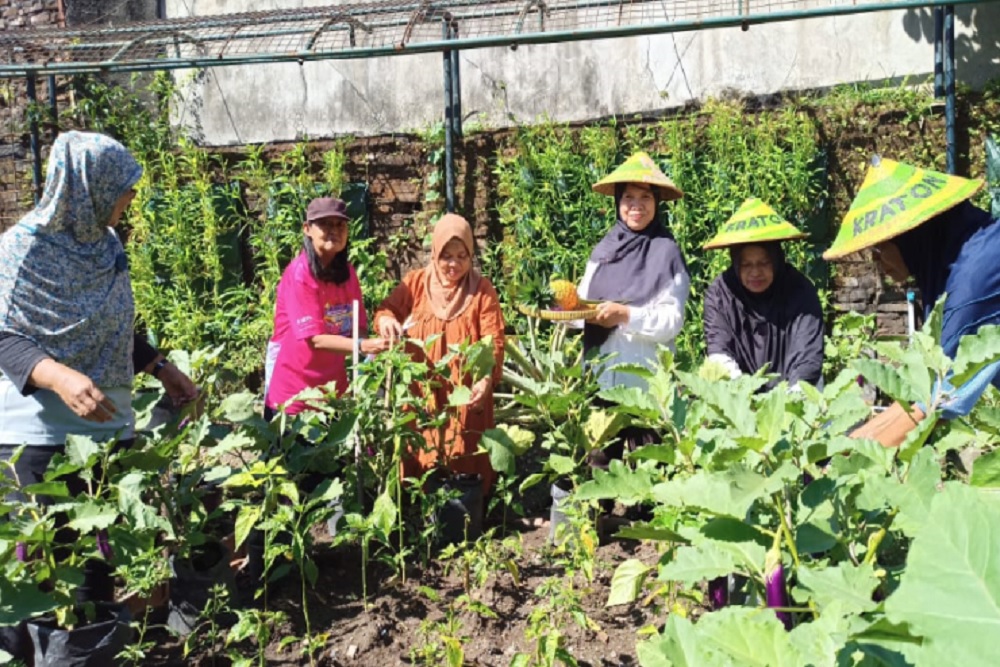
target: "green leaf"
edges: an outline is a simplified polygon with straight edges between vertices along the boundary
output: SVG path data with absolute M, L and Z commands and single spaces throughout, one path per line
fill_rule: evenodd
M 710 663 L 701 647 L 701 641 L 695 626 L 688 620 L 672 613 L 667 619 L 661 635 L 647 641 L 638 643 L 636 647 L 639 662 L 642 667 L 702 667 L 711 664 L 715 667 L 727 667 L 733 663 L 729 661 L 718 663 Z
M 469 404 L 472 395 L 470 387 L 458 386 L 453 388 L 448 397 L 448 407 L 460 407 Z
M 985 325 L 980 327 L 975 334 L 964 336 L 960 339 L 953 366 L 954 372 L 950 380 L 954 386 L 959 387 L 988 365 L 1000 360 L 1000 325 Z
M 563 476 L 572 474 L 576 469 L 576 462 L 570 457 L 561 455 L 551 454 L 547 462 L 547 467 L 558 475 Z
M 245 504 L 241 506 L 235 522 L 234 531 L 235 547 L 238 548 L 245 542 L 252 528 L 256 525 L 262 514 L 264 506 L 258 505 Z
M 675 463 L 677 450 L 673 445 L 645 445 L 628 454 L 629 461 L 637 461 L 650 460 L 670 464 Z
M 680 508 L 686 507 L 697 508 L 719 515 L 727 515 L 742 521 L 749 507 L 758 499 L 781 488 L 785 482 L 796 477 L 797 473 L 793 466 L 786 465 L 769 477 L 743 468 L 734 467 L 724 472 L 714 472 L 700 471 L 687 478 L 675 479 L 655 485 L 652 490 L 653 497 L 662 504 Z
M 860 653 L 858 659 L 850 664 L 860 667 L 913 667 L 922 639 L 911 634 L 908 624 L 893 624 L 881 616 L 878 620 L 854 635 L 853 641 L 848 642 L 840 652 L 842 659 L 838 666 L 844 664 L 843 660 L 854 653 Z
M 662 541 L 684 544 L 690 542 L 687 538 L 671 530 L 665 528 L 652 526 L 648 524 L 636 524 L 632 526 L 620 528 L 614 536 L 628 539 Z
M 513 444 L 513 451 L 516 456 L 520 456 L 527 452 L 535 443 L 535 434 L 526 429 L 516 425 L 502 424 L 498 428 L 506 434 Z
M 938 413 L 934 412 L 923 419 L 908 433 L 899 448 L 898 458 L 904 462 L 910 461 L 914 456 L 926 443 L 939 419 Z
M 974 461 L 969 485 L 977 487 L 996 488 L 1000 487 L 1000 448 L 982 455 Z
M 599 398 L 618 404 L 620 408 L 632 414 L 655 419 L 660 413 L 659 407 L 649 394 L 637 388 L 619 386 L 603 390 L 599 394 Z
M 853 627 L 858 625 L 858 618 L 835 613 L 825 613 L 818 618 L 807 622 L 801 622 L 793 628 L 789 634 L 790 643 L 802 654 L 804 665 L 811 667 L 838 667 L 836 657 L 839 650 L 844 646 L 851 634 Z
M 674 560 L 660 567 L 660 579 L 692 584 L 737 572 L 750 576 L 761 575 L 767 548 L 753 542 L 724 542 L 706 539 L 693 546 L 685 546 L 677 549 Z
M 907 469 L 904 483 L 886 491 L 886 495 L 892 507 L 896 507 L 899 511 L 893 526 L 904 531 L 907 535 L 914 536 L 925 525 L 934 498 L 938 493 L 938 487 L 942 479 L 942 470 L 937 457 L 932 449 L 924 448 L 912 458 Z
M 716 517 L 708 521 L 701 527 L 700 532 L 709 539 L 727 542 L 754 542 L 766 547 L 770 545 L 770 538 L 755 527 L 731 517 Z
M 628 420 L 627 416 L 623 414 L 597 409 L 590 414 L 584 428 L 586 434 L 594 448 L 601 448 L 613 438 L 626 424 Z
M 395 523 L 396 519 L 397 509 L 388 491 L 384 491 L 376 500 L 370 517 L 371 525 L 384 535 L 388 535 Z
M 22 488 L 22 493 L 29 496 L 36 496 L 40 495 L 52 498 L 69 498 L 70 494 L 67 486 L 65 482 L 57 482 L 53 481 L 27 485 Z
M 890 397 L 899 402 L 906 404 L 917 402 L 924 398 L 901 374 L 897 369 L 887 364 L 867 359 L 857 359 L 852 362 L 852 367 L 869 381 Z
M 652 486 L 651 471 L 645 468 L 631 469 L 619 460 L 612 460 L 607 471 L 594 468 L 593 473 L 593 479 L 579 486 L 575 494 L 576 498 L 580 500 L 605 499 L 616 499 L 626 505 L 637 504 L 650 498 Z
M 781 440 L 784 428 L 786 412 L 785 403 L 786 395 L 786 387 L 781 386 L 768 393 L 764 399 L 758 404 L 756 413 L 757 423 L 757 433 L 763 444 L 757 451 L 769 451 L 775 444 Z
M 606 606 L 612 606 L 634 602 L 641 595 L 645 581 L 652 568 L 637 559 L 627 559 L 616 568 L 611 581 L 609 597 Z
M 72 518 L 69 526 L 86 534 L 96 530 L 106 528 L 113 524 L 119 518 L 119 513 L 116 507 L 108 504 L 92 500 L 88 500 L 77 504 L 71 513 Z
M 488 429 L 483 434 L 479 445 L 489 453 L 491 467 L 497 472 L 511 477 L 515 472 L 515 444 L 506 432 L 500 429 Z
M 843 562 L 836 566 L 817 569 L 805 567 L 796 570 L 796 575 L 801 586 L 809 591 L 809 597 L 816 601 L 822 614 L 827 608 L 836 605 L 838 610 L 845 615 L 865 613 L 873 610 L 877 605 L 872 599 L 872 593 L 878 585 L 879 581 L 870 565 L 855 566 L 848 562 Z
M 221 408 L 223 416 L 225 420 L 237 423 L 247 421 L 256 415 L 255 404 L 256 399 L 255 395 L 249 392 L 241 392 L 227 396 L 221 403 Z
M 899 588 L 886 602 L 886 613 L 891 622 L 909 624 L 911 630 L 925 638 L 920 652 L 920 664 L 977 667 L 995 664 L 995 639 L 1000 633 L 1000 531 L 1000 497 L 956 483 L 950 483 L 934 499 L 924 527 L 913 541 Z
M 719 660 L 730 660 L 741 667 L 800 667 L 807 664 L 802 654 L 792 643 L 788 633 L 772 611 L 754 609 L 730 607 L 717 612 L 707 614 L 701 618 L 696 626 L 700 640 L 704 645 L 710 659 L 702 664 L 709 665 L 719 664 Z
M 67 439 L 65 451 L 67 458 L 72 464 L 83 467 L 88 467 L 92 465 L 91 458 L 97 459 L 101 452 L 101 446 L 92 439 L 85 436 L 70 435 Z
M 23 620 L 52 610 L 58 607 L 60 602 L 55 595 L 42 592 L 35 581 L 11 581 L 5 577 L 0 579 L 0 625 L 14 625 Z

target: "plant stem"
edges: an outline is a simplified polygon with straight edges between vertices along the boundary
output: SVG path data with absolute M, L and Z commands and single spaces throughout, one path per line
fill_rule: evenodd
M 790 553 L 797 569 L 801 569 L 801 564 L 791 531 L 788 525 L 784 510 L 784 495 L 782 492 L 777 500 L 773 498 L 780 522 L 781 532 L 783 534 Z

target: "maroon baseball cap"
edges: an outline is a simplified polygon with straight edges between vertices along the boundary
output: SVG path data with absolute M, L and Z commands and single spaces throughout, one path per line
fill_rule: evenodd
M 307 207 L 306 218 L 307 221 L 312 221 L 320 219 L 333 217 L 348 220 L 347 208 L 345 202 L 339 199 L 333 198 L 316 198 L 311 201 Z

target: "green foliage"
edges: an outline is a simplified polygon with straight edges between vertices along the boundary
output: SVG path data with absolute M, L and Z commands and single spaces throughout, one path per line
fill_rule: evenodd
M 509 144 L 499 151 L 495 168 L 499 192 L 498 213 L 505 237 L 485 268 L 498 285 L 529 285 L 541 283 L 554 273 L 579 282 L 591 250 L 615 220 L 614 200 L 591 191 L 591 186 L 636 150 L 647 150 L 685 193 L 685 198 L 662 208 L 686 260 L 693 284 L 686 314 L 688 324 L 678 346 L 683 357 L 694 359 L 702 352 L 701 305 L 705 288 L 730 262 L 725 252 L 707 253 L 700 248 L 749 196 L 761 197 L 795 225 L 812 233 L 812 243 L 823 244 L 827 239 L 825 160 L 815 122 L 795 107 L 748 116 L 738 104 L 712 102 L 697 115 L 667 119 L 655 125 L 624 125 L 614 121 L 577 130 L 554 123 L 519 128 Z M 825 266 L 802 244 L 786 244 L 790 262 L 812 276 L 821 289 L 825 286 Z M 517 317 L 510 301 L 518 294 L 501 289 L 508 319 Z
M 74 121 L 92 130 L 110 133 L 130 148 L 145 169 L 134 204 L 126 214 L 127 244 L 138 314 L 151 339 L 165 347 L 191 350 L 222 345 L 228 351 L 221 363 L 226 382 L 237 385 L 263 368 L 263 351 L 272 332 L 276 289 L 283 269 L 302 247 L 302 222 L 308 200 L 318 196 L 341 196 L 350 186 L 345 177 L 347 139 L 339 141 L 329 150 L 320 153 L 304 142 L 277 156 L 268 155 L 263 146 L 248 147 L 240 160 L 197 146 L 184 129 L 171 126 L 169 110 L 176 93 L 171 75 L 159 72 L 147 85 L 147 77 L 135 77 L 130 88 L 107 85 L 92 77 L 74 80 L 78 104 L 66 112 Z M 382 301 L 393 286 L 385 281 L 388 258 L 385 248 L 380 248 L 361 218 L 352 220 L 350 258 L 356 268 L 368 310 Z

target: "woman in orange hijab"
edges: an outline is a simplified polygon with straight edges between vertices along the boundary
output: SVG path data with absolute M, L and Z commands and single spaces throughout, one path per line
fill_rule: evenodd
M 418 477 L 434 466 L 444 466 L 456 473 L 480 474 L 484 493 L 488 494 L 495 476 L 486 453 L 476 453 L 482 432 L 494 427 L 493 389 L 501 378 L 504 348 L 504 324 L 497 294 L 491 282 L 472 266 L 475 245 L 470 224 L 457 214 L 446 214 L 436 224 L 432 237 L 432 256 L 429 264 L 408 274 L 376 311 L 375 318 L 376 328 L 381 336 L 394 340 L 402 336 L 405 328 L 406 336 L 421 340 L 439 336 L 425 353 L 429 361 L 436 363 L 447 354 L 449 345 L 476 342 L 490 336 L 492 340 L 495 364 L 491 375 L 471 384 L 471 401 L 458 409 L 443 431 L 432 429 L 423 432 L 428 446 L 403 462 L 403 472 L 406 477 Z M 450 364 L 451 376 L 436 389 L 431 399 L 436 407 L 446 405 L 451 387 L 470 383 L 470 379 L 461 375 L 461 360 L 457 359 Z

